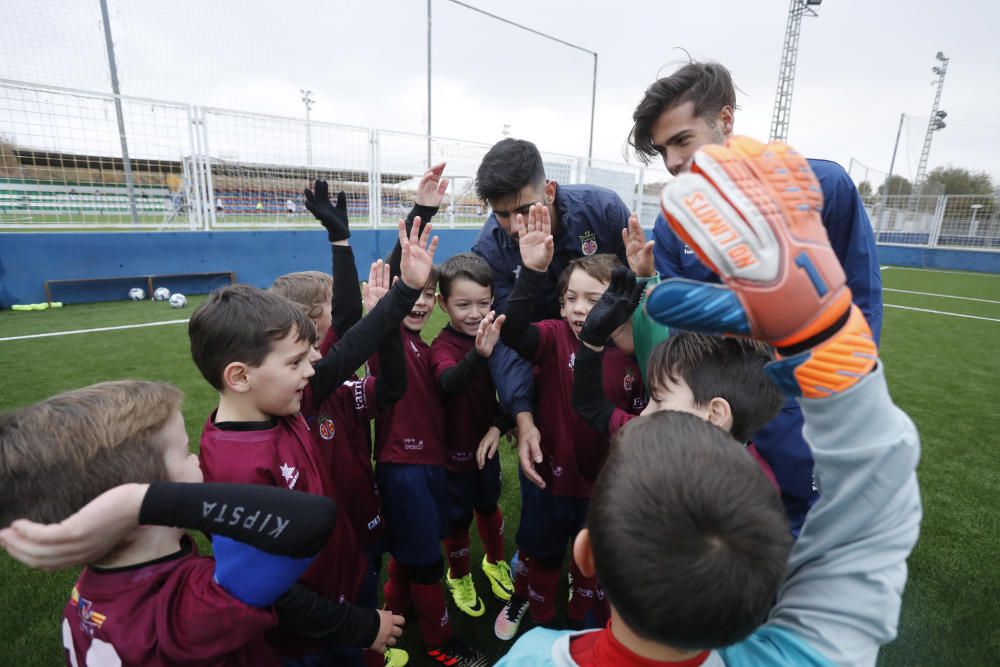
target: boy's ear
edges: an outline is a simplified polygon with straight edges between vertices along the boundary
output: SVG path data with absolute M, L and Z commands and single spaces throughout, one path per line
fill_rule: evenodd
M 441 309 L 443 311 L 447 313 L 446 306 L 446 301 L 444 296 L 439 292 L 436 296 L 437 302 Z
M 549 205 L 553 204 L 557 188 L 557 182 L 554 180 L 547 180 L 544 190 L 545 202 L 548 206 Z
M 250 383 L 248 374 L 249 368 L 247 365 L 241 362 L 232 362 L 227 365 L 223 371 L 223 384 L 225 388 L 240 393 L 244 393 L 250 390 Z
M 573 558 L 583 575 L 589 577 L 596 577 L 596 567 L 593 556 L 592 546 L 588 529 L 585 528 L 579 531 L 574 541 L 573 546 Z
M 731 431 L 733 423 L 733 418 L 731 406 L 727 400 L 721 397 L 713 397 L 708 404 L 708 414 L 707 418 L 709 422 L 727 431 Z

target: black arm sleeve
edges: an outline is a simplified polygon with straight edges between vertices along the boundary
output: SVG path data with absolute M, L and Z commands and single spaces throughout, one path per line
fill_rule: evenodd
M 405 223 L 406 234 L 410 234 L 415 218 L 419 216 L 421 219 L 421 230 L 423 225 L 427 224 L 438 211 L 438 207 L 432 207 L 415 204 L 407 216 Z M 390 266 L 391 275 L 393 278 L 400 275 L 401 248 L 398 240 L 390 254 L 387 262 Z
M 398 328 L 403 318 L 411 310 L 422 290 L 409 288 L 401 279 L 395 283 L 369 314 L 347 332 L 344 337 L 332 346 L 324 358 L 315 364 L 315 373 L 309 380 L 313 389 L 313 399 L 317 405 L 326 399 L 343 381 L 352 376 L 356 369 L 376 352 L 384 337 L 391 331 Z
M 326 497 L 279 488 L 248 484 L 152 482 L 144 497 L 139 514 L 139 525 L 157 525 L 193 529 L 224 536 L 270 553 L 301 558 L 316 555 L 326 542 L 334 527 L 336 503 Z
M 532 361 L 538 348 L 540 336 L 537 330 L 530 324 L 536 295 L 541 292 L 546 273 L 532 270 L 522 266 L 506 306 L 506 320 L 500 332 L 500 338 L 509 347 L 517 351 L 520 356 Z
M 493 426 L 497 427 L 503 436 L 505 434 L 516 426 L 514 421 L 506 412 L 500 411 L 493 423 Z
M 603 435 L 608 436 L 610 423 L 615 407 L 604 395 L 602 374 L 603 366 L 603 351 L 597 352 L 581 342 L 576 353 L 574 368 L 572 403 L 577 414 L 589 425 Z
M 379 410 L 401 400 L 406 391 L 408 384 L 408 380 L 400 330 L 397 326 L 385 336 L 378 350 L 379 360 L 377 379 L 375 390 L 376 398 L 376 405 Z
M 379 629 L 380 619 L 376 610 L 348 603 L 337 603 L 323 597 L 299 584 L 295 584 L 274 603 L 274 609 L 280 625 L 308 638 L 319 639 L 337 645 L 367 648 L 374 642 Z
M 362 315 L 362 302 L 355 259 L 352 248 L 348 246 L 332 245 L 332 272 L 334 288 L 331 305 L 332 327 L 338 338 L 342 338 L 352 326 L 360 320 Z
M 461 362 L 445 370 L 438 379 L 438 386 L 447 398 L 463 393 L 470 386 L 478 372 L 486 366 L 486 358 L 482 357 L 473 346 Z

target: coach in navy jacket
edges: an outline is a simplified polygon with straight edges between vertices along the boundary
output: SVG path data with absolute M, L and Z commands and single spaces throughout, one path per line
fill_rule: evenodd
M 527 214 L 527 207 L 540 201 L 549 207 L 553 230 L 555 253 L 549 268 L 543 294 L 537 299 L 533 319 L 559 318 L 559 304 L 556 286 L 559 275 L 572 259 L 598 253 L 614 253 L 625 263 L 625 249 L 621 235 L 631 213 L 617 193 L 605 188 L 591 185 L 559 185 L 554 181 L 546 181 L 540 155 L 532 142 L 504 138 L 488 152 L 477 172 L 477 192 L 493 209 L 471 251 L 488 262 L 494 273 L 495 289 L 493 309 L 498 313 L 503 313 L 521 265 L 518 243 L 509 233 L 517 213 Z M 533 410 L 534 392 L 531 364 L 502 344 L 498 344 L 489 362 L 503 411 L 512 416 Z
M 733 132 L 735 91 L 728 69 L 717 63 L 692 62 L 652 84 L 633 114 L 634 125 L 629 141 L 641 158 L 659 157 L 672 174 L 689 171 L 693 154 L 703 145 L 723 142 Z M 822 218 L 832 246 L 843 267 L 855 302 L 863 311 L 877 342 L 880 336 L 882 319 L 882 285 L 873 230 L 854 183 L 840 165 L 830 161 L 810 159 L 809 163 L 820 183 L 824 199 Z M 778 481 L 793 533 L 797 535 L 808 510 L 818 496 L 813 480 L 811 453 L 802 436 L 803 418 L 797 403 L 788 400 L 779 415 L 752 438 L 758 450 L 771 466 Z M 715 283 L 720 281 L 675 234 L 661 215 L 654 226 L 656 268 L 662 278 L 680 277 Z

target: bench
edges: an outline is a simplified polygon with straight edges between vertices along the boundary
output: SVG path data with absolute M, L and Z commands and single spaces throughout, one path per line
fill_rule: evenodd
M 51 305 L 52 301 L 51 286 L 66 284 L 77 284 L 118 281 L 117 282 L 143 280 L 147 287 L 147 295 L 152 298 L 155 282 L 175 279 L 228 277 L 230 284 L 234 284 L 236 280 L 236 272 L 228 271 L 217 271 L 215 272 L 202 272 L 167 274 L 153 274 L 122 276 L 100 277 L 48 280 L 43 282 L 43 286 L 47 302 Z

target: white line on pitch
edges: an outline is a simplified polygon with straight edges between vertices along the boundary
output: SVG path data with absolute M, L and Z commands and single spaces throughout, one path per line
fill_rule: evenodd
M 958 275 L 972 277 L 977 277 L 1000 278 L 1000 274 L 969 271 L 954 271 L 913 267 L 891 266 L 889 267 L 879 267 L 883 270 L 889 268 L 895 270 L 914 271 L 940 273 Z
M 884 307 L 896 308 L 915 311 L 964 318 L 989 321 L 996 322 L 1000 322 L 1000 319 L 963 314 L 913 307 L 885 303 Z
M 936 293 L 931 293 L 919 291 L 914 291 L 883 287 L 883 291 L 926 296 L 965 300 L 995 304 L 1000 304 L 1000 301 L 987 299 L 951 295 Z
M 176 324 L 187 323 L 188 319 L 180 319 L 176 320 L 172 320 L 139 324 L 124 325 L 109 327 L 102 327 L 89 329 L 53 332 L 25 335 L 0 338 L 0 342 L 58 336 L 110 331 Z

